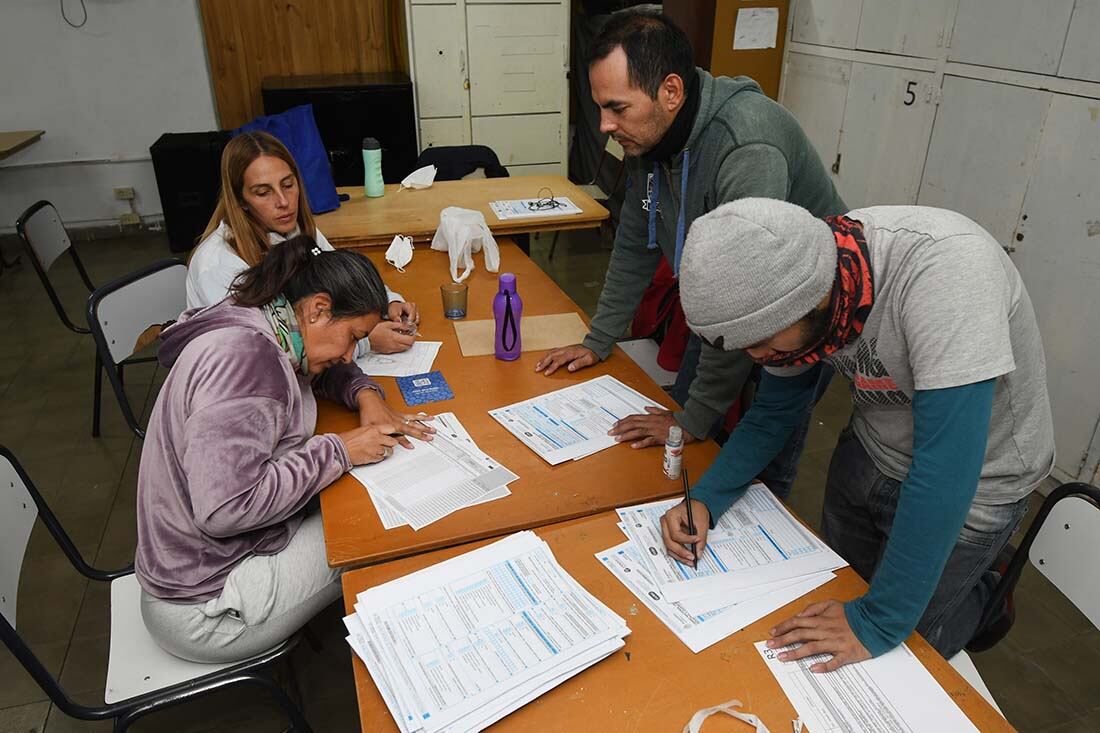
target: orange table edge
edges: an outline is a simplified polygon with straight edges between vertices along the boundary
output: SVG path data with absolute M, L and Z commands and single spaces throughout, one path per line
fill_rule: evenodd
M 837 578 L 794 602 L 695 655 L 593 556 L 624 541 L 614 511 L 538 528 L 533 531 L 548 543 L 558 561 L 578 582 L 626 620 L 632 631 L 623 649 L 568 680 L 490 727 L 495 731 L 537 731 L 547 733 L 586 731 L 679 731 L 697 710 L 737 699 L 743 703 L 742 711 L 757 715 L 775 733 L 788 732 L 797 713 L 752 644 L 768 638 L 768 629 L 814 602 L 830 599 L 849 600 L 865 592 L 866 584 L 850 567 L 837 571 Z M 1015 730 L 923 638 L 913 633 L 906 644 L 978 729 L 984 732 Z M 343 579 L 345 611 L 352 614 L 356 595 L 364 589 L 381 584 L 486 544 L 478 542 L 345 573 Z M 362 731 L 398 731 L 364 664 L 349 649 L 354 671 Z M 719 716 L 703 729 L 712 732 L 749 730 L 744 724 Z

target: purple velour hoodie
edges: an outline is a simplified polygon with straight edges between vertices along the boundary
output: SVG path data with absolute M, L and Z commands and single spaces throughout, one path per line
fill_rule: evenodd
M 345 447 L 336 434 L 314 435 L 317 411 L 314 394 L 357 409 L 356 395 L 363 388 L 380 389 L 355 364 L 339 364 L 312 381 L 296 372 L 260 309 L 239 306 L 228 299 L 208 308 L 187 311 L 161 335 L 158 361 L 171 369 L 153 408 L 142 452 L 138 480 L 136 574 L 143 589 L 161 599 L 193 604 L 219 596 L 229 571 L 252 554 L 274 554 L 284 549 L 302 521 L 302 509 L 311 498 L 352 466 Z

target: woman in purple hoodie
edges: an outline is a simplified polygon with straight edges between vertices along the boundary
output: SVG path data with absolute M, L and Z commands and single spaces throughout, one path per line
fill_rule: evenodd
M 322 251 L 310 237 L 298 236 L 281 244 L 235 282 L 233 296 L 212 307 L 188 311 L 162 333 L 158 359 L 171 369 L 152 411 L 143 448 L 138 481 L 136 574 L 142 588 L 142 615 L 151 634 L 168 652 L 199 662 L 241 661 L 283 641 L 339 595 L 338 572 L 327 565 L 320 514 L 311 498 L 353 466 L 386 459 L 405 432 L 419 436 L 432 431 L 419 422 L 428 416 L 395 414 L 385 406 L 380 388 L 351 361 L 357 344 L 381 319 L 389 301 L 381 277 L 367 257 L 345 250 Z M 314 435 L 317 411 L 315 394 L 360 411 L 365 426 L 343 433 Z M 378 423 L 378 414 L 389 415 L 388 424 Z

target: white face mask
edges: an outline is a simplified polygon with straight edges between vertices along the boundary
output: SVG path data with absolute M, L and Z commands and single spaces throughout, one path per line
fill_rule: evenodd
M 484 249 L 486 270 L 495 274 L 498 270 L 500 261 L 499 249 L 481 212 L 457 207 L 447 207 L 441 212 L 440 223 L 431 243 L 431 249 L 448 252 L 450 261 L 450 273 L 455 283 L 464 281 L 474 269 L 473 254 Z M 461 275 L 457 272 L 460 264 L 464 268 Z
M 404 273 L 404 267 L 413 259 L 413 245 L 411 237 L 399 235 L 396 235 L 393 239 L 385 254 L 385 259 L 400 272 Z
M 431 186 L 437 173 L 437 169 L 435 165 L 429 165 L 420 168 L 414 171 L 404 178 L 400 184 L 402 189 L 424 189 Z

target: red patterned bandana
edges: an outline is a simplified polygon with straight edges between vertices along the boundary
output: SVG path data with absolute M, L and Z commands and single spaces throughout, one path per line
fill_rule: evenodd
M 833 232 L 837 246 L 837 273 L 830 301 L 831 313 L 829 327 L 822 338 L 799 351 L 778 353 L 763 362 L 766 366 L 781 367 L 812 365 L 855 340 L 862 331 L 873 302 L 873 276 L 862 226 L 860 222 L 839 215 L 824 218 Z

